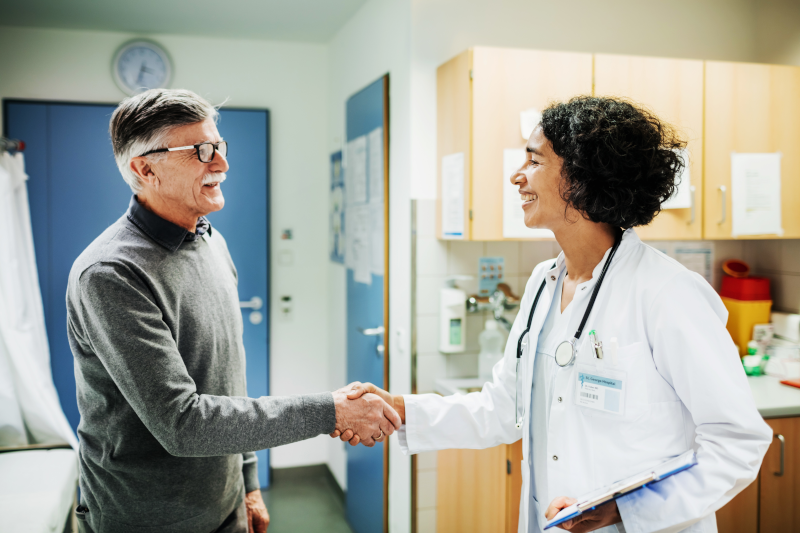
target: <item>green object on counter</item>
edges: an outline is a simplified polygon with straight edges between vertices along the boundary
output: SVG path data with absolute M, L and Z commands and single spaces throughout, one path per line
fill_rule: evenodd
M 742 362 L 746 375 L 751 376 L 760 376 L 762 373 L 762 367 L 761 365 L 763 357 L 758 355 L 747 355 L 742 358 Z

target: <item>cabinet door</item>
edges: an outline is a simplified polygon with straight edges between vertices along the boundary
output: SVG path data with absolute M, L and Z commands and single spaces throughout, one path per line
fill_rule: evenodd
M 477 533 L 482 532 L 500 533 L 517 531 L 519 500 L 519 490 L 515 495 L 513 487 L 521 484 L 520 462 L 521 458 L 521 441 L 511 445 L 501 445 L 493 448 L 480 450 L 452 449 L 438 452 L 437 465 L 437 533 Z M 517 459 L 517 463 L 509 468 L 509 462 Z
M 689 179 L 694 188 L 693 199 L 694 208 L 663 210 L 650 225 L 635 229 L 642 239 L 658 239 L 689 240 L 702 238 L 702 215 L 699 208 L 702 204 L 703 110 L 703 61 L 610 55 L 595 55 L 595 77 L 594 94 L 598 96 L 616 96 L 630 99 L 650 109 L 661 119 L 671 124 L 688 143 L 689 159 Z
M 470 204 L 470 188 L 469 171 L 470 149 L 471 113 L 472 98 L 470 74 L 472 67 L 472 50 L 467 50 L 437 68 L 437 199 L 436 234 L 439 239 L 444 238 L 442 227 L 442 202 L 447 202 L 442 193 L 442 157 L 460 152 L 464 154 L 465 172 L 463 190 L 463 216 L 464 240 L 470 240 L 469 208 Z
M 527 141 L 521 135 L 520 112 L 533 108 L 541 111 L 553 101 L 563 101 L 577 95 L 590 95 L 592 90 L 592 54 L 562 52 L 475 47 L 473 51 L 472 82 L 472 130 L 471 207 L 473 216 L 470 222 L 472 240 L 503 240 L 503 181 L 510 178 L 503 173 L 503 153 L 505 149 L 524 148 Z
M 782 224 L 785 238 L 800 238 L 800 210 L 797 205 L 800 193 L 800 110 L 800 67 L 720 62 L 705 62 L 705 137 L 704 239 L 732 238 L 731 199 L 731 152 L 748 153 L 781 152 L 781 204 Z M 775 234 L 762 236 L 748 236 L 743 238 L 776 238 Z
M 785 441 L 783 447 L 779 438 L 774 438 L 763 461 L 760 476 L 760 532 L 779 532 L 800 531 L 800 459 L 800 418 L 766 419 L 776 436 L 781 435 Z M 781 473 L 781 456 L 783 452 L 783 469 Z
M 722 508 L 716 512 L 717 527 L 719 533 L 758 533 L 759 521 L 758 517 L 759 507 L 759 480 L 757 479 L 747 487 Z

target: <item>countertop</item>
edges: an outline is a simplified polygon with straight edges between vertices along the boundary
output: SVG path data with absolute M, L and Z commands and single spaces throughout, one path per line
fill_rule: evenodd
M 780 384 L 778 378 L 767 376 L 747 377 L 747 379 L 759 413 L 765 418 L 772 418 L 800 416 L 800 389 Z M 440 378 L 435 381 L 436 392 L 443 395 L 460 394 L 466 394 L 469 389 L 480 389 L 484 381 L 478 378 L 452 379 Z

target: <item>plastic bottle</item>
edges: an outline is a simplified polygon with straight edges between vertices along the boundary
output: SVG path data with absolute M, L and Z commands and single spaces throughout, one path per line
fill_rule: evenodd
M 498 323 L 493 319 L 488 319 L 485 324 L 485 330 L 480 333 L 478 340 L 481 349 L 479 355 L 479 378 L 485 381 L 491 381 L 492 377 L 492 370 L 494 366 L 503 356 L 503 346 L 505 341 L 505 337 L 499 329 Z

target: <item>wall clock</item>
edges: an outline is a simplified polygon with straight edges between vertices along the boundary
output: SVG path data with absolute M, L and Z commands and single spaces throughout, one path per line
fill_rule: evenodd
M 137 94 L 147 89 L 168 87 L 171 80 L 172 71 L 171 62 L 163 48 L 153 42 L 144 40 L 135 40 L 125 44 L 116 52 L 112 65 L 112 69 L 115 81 L 122 91 L 130 95 Z

